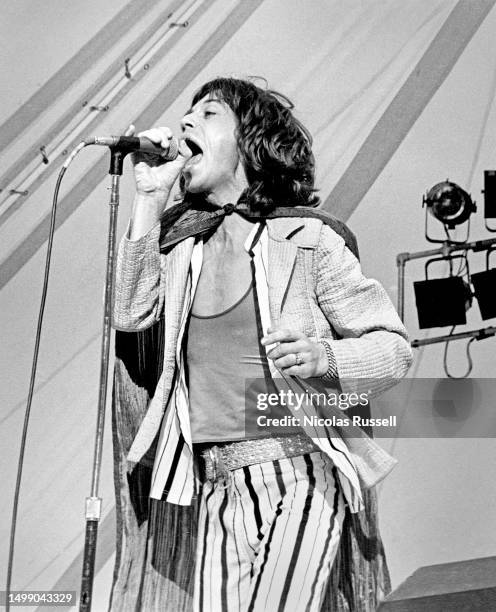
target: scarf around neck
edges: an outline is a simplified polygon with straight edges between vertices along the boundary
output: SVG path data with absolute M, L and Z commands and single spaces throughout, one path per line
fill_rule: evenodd
M 166 252 L 177 243 L 189 237 L 196 236 L 202 236 L 218 227 L 226 216 L 236 213 L 251 221 L 263 221 L 270 219 L 285 217 L 318 218 L 342 237 L 346 245 L 358 260 L 358 248 L 355 236 L 345 224 L 335 217 L 323 211 L 313 208 L 302 206 L 278 206 L 265 213 L 251 211 L 248 205 L 242 200 L 235 204 L 230 203 L 221 208 L 206 208 L 183 201 L 165 210 L 161 218 L 160 252 Z

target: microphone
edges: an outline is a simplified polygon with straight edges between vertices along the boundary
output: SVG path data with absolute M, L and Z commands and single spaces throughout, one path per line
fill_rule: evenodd
M 177 138 L 173 137 L 170 142 L 168 148 L 164 148 L 154 143 L 146 137 L 126 136 L 96 136 L 84 140 L 86 145 L 96 145 L 112 147 L 126 152 L 137 151 L 159 155 L 166 161 L 173 161 L 178 157 L 179 145 Z

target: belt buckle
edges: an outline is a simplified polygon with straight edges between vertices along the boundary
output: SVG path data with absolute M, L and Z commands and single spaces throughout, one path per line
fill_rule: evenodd
M 214 448 L 217 450 L 217 447 L 211 447 L 208 450 L 209 455 L 211 463 L 212 471 L 211 480 L 214 481 L 217 479 L 217 460 L 216 453 L 214 450 Z
M 224 458 L 222 454 L 222 448 L 216 445 L 208 448 L 208 453 L 212 468 L 212 473 L 209 479 L 213 482 L 219 483 L 223 481 L 226 488 L 229 481 L 230 472 L 225 463 Z

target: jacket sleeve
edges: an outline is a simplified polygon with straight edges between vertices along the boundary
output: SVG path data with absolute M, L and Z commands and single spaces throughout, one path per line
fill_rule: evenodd
M 138 331 L 148 328 L 158 320 L 162 311 L 164 303 L 164 289 L 163 285 L 165 266 L 165 256 L 160 254 L 159 248 L 160 222 L 151 228 L 147 234 L 136 240 L 129 240 L 126 233 L 122 239 L 119 246 L 116 267 L 113 310 L 113 328 L 124 331 Z
M 328 226 L 323 224 L 316 252 L 315 284 L 318 303 L 329 323 L 340 338 L 329 340 L 335 358 L 339 380 L 343 391 L 352 392 L 370 391 L 375 396 L 393 385 L 405 375 L 412 361 L 412 353 L 406 330 L 385 290 L 379 282 L 365 277 L 362 273 L 359 261 L 346 246 L 344 240 Z

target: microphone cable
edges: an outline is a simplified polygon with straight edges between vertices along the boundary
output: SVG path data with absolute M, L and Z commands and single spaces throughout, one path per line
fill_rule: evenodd
M 5 599 L 5 611 L 10 612 L 10 591 L 12 575 L 16 527 L 22 472 L 30 413 L 34 390 L 44 312 L 47 294 L 56 218 L 57 205 L 60 187 L 64 175 L 69 165 L 80 151 L 88 144 L 83 141 L 76 146 L 63 165 L 57 178 L 53 196 L 44 273 L 44 278 L 36 331 L 35 343 L 24 422 L 21 439 L 12 514 L 10 533 L 9 555 L 8 560 Z

